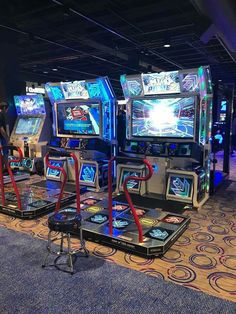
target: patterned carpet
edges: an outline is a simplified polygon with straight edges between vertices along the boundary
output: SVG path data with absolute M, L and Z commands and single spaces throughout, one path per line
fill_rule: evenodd
M 149 275 L 155 276 L 194 289 L 201 291 L 214 296 L 236 302 L 236 211 L 234 206 L 236 199 L 236 182 L 230 181 L 229 184 L 217 192 L 198 212 L 194 211 L 184 212 L 191 217 L 191 223 L 188 229 L 169 250 L 162 258 L 151 259 L 147 259 L 119 251 L 115 249 L 88 242 L 87 246 L 93 255 L 109 260 L 128 268 L 132 268 Z M 41 238 L 46 240 L 48 231 L 47 224 L 47 217 L 43 217 L 39 219 L 27 221 L 0 214 L 0 225 L 7 228 L 30 234 L 35 237 Z M 231 160 L 232 168 L 230 179 L 236 181 L 236 156 Z M 91 192 L 83 195 L 82 200 L 92 195 Z M 73 246 L 78 246 L 78 239 L 73 239 Z

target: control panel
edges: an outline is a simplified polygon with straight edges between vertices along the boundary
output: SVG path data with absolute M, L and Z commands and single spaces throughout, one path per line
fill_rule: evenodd
M 32 171 L 34 164 L 34 160 L 31 158 L 23 158 L 21 162 L 12 162 L 11 164 L 11 168 L 24 168 L 26 170 Z M 15 158 L 17 157 L 9 155 L 11 156 L 8 156 L 8 160 L 12 160 L 17 159 Z
M 198 144 L 193 142 L 189 143 L 183 142 L 185 143 L 169 142 L 148 142 L 140 141 L 126 140 L 124 152 L 129 153 L 136 154 L 140 154 L 148 156 L 169 157 L 182 157 L 192 158 L 198 161 L 201 159 L 202 151 L 202 147 Z

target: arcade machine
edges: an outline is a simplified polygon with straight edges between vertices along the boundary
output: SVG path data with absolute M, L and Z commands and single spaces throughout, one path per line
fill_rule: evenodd
M 46 88 L 49 98 L 53 106 L 53 130 L 54 136 L 51 140 L 50 144 L 51 148 L 58 150 L 64 150 L 68 152 L 74 152 L 79 161 L 79 178 L 81 186 L 93 191 L 102 191 L 107 187 L 108 177 L 108 160 L 111 156 L 116 154 L 116 144 L 115 140 L 116 136 L 115 111 L 116 99 L 109 80 L 107 77 L 100 77 L 96 79 L 80 81 L 55 83 L 47 83 Z M 74 164 L 72 158 L 50 158 L 52 164 L 66 169 L 68 176 L 68 180 L 73 183 L 75 181 Z M 60 174 L 58 170 L 46 169 L 46 175 L 47 179 L 56 180 L 60 180 Z
M 191 219 L 181 213 L 187 208 L 199 207 L 208 199 L 209 193 L 210 169 L 211 92 L 210 72 L 208 67 L 181 71 L 132 76 L 122 76 L 121 81 L 125 96 L 128 100 L 126 109 L 127 115 L 127 138 L 124 144 L 122 156 L 113 157 L 109 163 L 109 170 L 114 159 L 117 161 L 117 178 L 116 191 L 112 194 L 111 184 L 109 184 L 108 201 L 88 198 L 82 201 L 83 229 L 84 237 L 89 240 L 108 245 L 147 257 L 154 257 L 164 254 L 186 229 Z
M 123 155 L 130 157 L 146 158 L 153 167 L 154 173 L 151 179 L 139 187 L 133 181 L 131 189 L 135 205 L 155 204 L 155 207 L 160 207 L 167 210 L 174 209 L 180 212 L 187 206 L 197 208 L 203 205 L 209 197 L 210 171 L 210 150 L 212 91 L 209 67 L 201 67 L 197 69 L 156 73 L 131 76 L 121 75 L 121 82 L 125 98 L 129 100 L 126 108 L 127 116 L 127 136 L 123 149 Z M 117 164 L 117 193 L 122 192 L 122 182 L 127 175 L 139 177 L 145 170 L 142 166 L 138 167 L 129 162 Z M 123 194 L 115 199 L 124 200 Z
M 56 204 L 58 200 L 58 194 L 61 198 L 61 203 L 65 205 L 73 202 L 76 197 L 74 193 L 65 192 L 62 194 L 60 194 L 60 190 L 56 189 L 48 189 L 40 187 L 31 186 L 22 182 L 16 184 L 11 166 L 11 162 L 17 163 L 21 163 L 23 158 L 22 152 L 20 148 L 15 146 L 9 146 L 8 149 L 14 152 L 16 151 L 19 157 L 15 157 L 9 160 L 7 169 L 9 174 L 11 185 L 5 185 L 3 180 L 2 153 L 2 148 L 0 148 L 0 191 L 1 195 L 0 208 L 0 212 L 11 216 L 18 217 L 22 219 L 33 219 L 40 216 L 48 213 L 54 209 Z
M 10 142 L 21 149 L 23 153 L 23 158 L 21 163 L 11 162 L 12 169 L 19 169 L 19 171 L 14 173 L 16 182 L 17 181 L 28 178 L 30 172 L 35 172 L 35 166 L 43 157 L 45 155 L 48 142 L 51 137 L 51 127 L 50 116 L 48 109 L 45 105 L 42 95 L 23 95 L 19 96 L 14 96 L 15 105 L 17 114 L 17 119 L 10 137 Z M 8 160 L 12 160 L 16 157 L 10 155 Z M 4 183 L 8 179 L 9 183 L 10 178 L 4 178 Z

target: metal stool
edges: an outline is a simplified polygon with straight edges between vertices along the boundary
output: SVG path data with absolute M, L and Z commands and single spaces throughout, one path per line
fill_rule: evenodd
M 67 264 L 69 270 L 62 270 L 70 273 L 74 275 L 74 265 L 72 257 L 82 251 L 85 257 L 89 257 L 89 252 L 85 246 L 85 242 L 83 238 L 83 232 L 81 226 L 81 215 L 76 212 L 76 209 L 68 208 L 69 209 L 64 209 L 57 212 L 50 216 L 48 220 L 48 226 L 50 230 L 48 235 L 48 239 L 47 248 L 48 252 L 41 267 L 51 266 L 55 266 L 57 269 L 61 270 L 60 265 L 64 265 L 58 263 L 62 256 L 67 256 L 68 260 Z M 80 233 L 80 248 L 76 250 L 71 250 L 71 233 L 75 233 L 73 232 Z M 54 254 L 58 256 L 54 260 L 53 264 L 49 265 L 47 263 L 48 258 L 50 254 Z M 60 250 L 53 250 L 52 245 L 56 240 L 60 240 Z M 64 246 L 64 239 L 67 239 L 67 245 L 68 243 L 67 250 Z M 53 236 L 53 232 L 58 232 L 61 234 L 58 236 Z
M 75 154 L 70 152 L 64 151 L 51 151 L 46 154 L 45 158 L 45 162 L 47 167 L 61 172 L 63 177 L 61 188 L 56 205 L 54 213 L 48 219 L 48 225 L 49 229 L 48 240 L 47 248 L 48 252 L 41 267 L 54 266 L 58 269 L 62 270 L 58 262 L 62 256 L 67 256 L 68 260 L 67 264 L 70 270 L 63 270 L 74 275 L 74 269 L 72 257 L 78 253 L 82 251 L 85 255 L 83 256 L 89 257 L 89 252 L 85 246 L 85 242 L 83 238 L 83 233 L 81 225 L 82 218 L 80 212 L 80 190 L 79 177 L 78 160 Z M 64 168 L 59 166 L 52 165 L 49 160 L 49 156 L 53 156 L 72 157 L 74 161 L 75 170 L 76 196 L 76 208 L 65 208 L 60 210 L 61 201 L 63 196 L 65 183 L 67 178 L 67 174 Z M 80 234 L 80 248 L 76 250 L 71 249 L 71 233 Z M 54 260 L 53 265 L 47 265 L 47 260 L 50 254 L 56 254 L 57 256 Z M 60 240 L 60 250 L 53 250 L 52 245 L 56 240 Z M 64 241 L 66 237 L 68 246 L 66 251 L 64 248 Z M 60 236 L 53 237 L 52 232 L 59 232 Z

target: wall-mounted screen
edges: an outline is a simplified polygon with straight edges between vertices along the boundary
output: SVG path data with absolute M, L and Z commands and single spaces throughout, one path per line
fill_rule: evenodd
M 101 108 L 100 103 L 85 103 L 77 102 L 63 103 L 65 102 L 56 104 L 57 129 L 57 136 L 78 137 L 99 136 L 101 132 L 101 111 L 100 113 Z
M 14 100 L 16 109 L 17 115 L 34 115 L 41 114 L 45 115 L 46 114 L 44 100 L 42 95 L 23 95 L 21 96 L 14 96 Z
M 15 131 L 15 134 L 20 135 L 26 135 L 30 136 L 31 135 L 35 135 L 38 133 L 41 123 L 42 119 L 40 118 L 33 117 L 29 117 L 27 118 L 20 118 L 18 119 Z
M 193 190 L 193 177 L 180 175 L 176 174 L 169 174 L 167 189 L 167 198 L 170 199 L 178 199 L 182 201 L 190 201 L 192 200 Z
M 131 131 L 132 137 L 153 137 L 176 138 L 186 138 L 190 139 L 194 137 L 195 108 L 195 97 L 188 97 L 186 98 L 165 98 L 149 99 L 133 100 L 131 110 Z
M 152 73 L 146 74 L 142 74 L 143 85 L 144 89 L 144 94 L 147 95 L 161 94 L 178 93 L 180 92 L 179 74 L 178 71 L 172 71 L 170 72 Z
M 89 185 L 93 186 L 95 185 L 96 175 L 96 169 L 97 169 L 95 164 L 91 164 L 85 163 L 83 164 L 82 164 L 80 172 L 80 180 L 81 184 Z
M 61 173 L 61 171 L 56 169 L 52 169 L 48 167 L 47 169 L 46 176 L 47 177 L 53 179 L 60 179 Z M 49 160 L 50 165 L 57 167 L 63 168 L 64 164 L 64 161 L 56 160 Z
M 64 93 L 65 99 L 78 99 L 80 98 L 87 99 L 89 98 L 88 89 L 87 91 L 86 81 L 74 81 L 72 82 L 62 82 L 61 85 L 63 93 Z
M 121 169 L 120 175 L 119 186 L 119 190 L 122 190 L 123 192 L 123 184 L 125 179 L 129 176 L 141 177 L 142 175 L 142 170 L 134 169 L 125 168 Z M 133 180 L 129 180 L 127 185 L 128 189 L 132 191 L 136 191 L 139 192 L 140 188 L 141 181 Z

